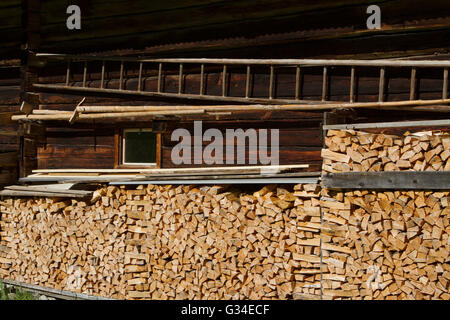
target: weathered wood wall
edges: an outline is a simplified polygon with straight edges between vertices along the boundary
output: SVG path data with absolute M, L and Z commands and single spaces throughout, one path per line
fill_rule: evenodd
M 45 144 L 39 147 L 37 155 L 39 169 L 76 168 L 114 168 L 114 156 L 115 150 L 114 137 L 115 129 L 122 127 L 147 127 L 152 128 L 152 121 L 132 123 L 133 122 L 109 124 L 80 124 L 72 126 L 54 125 L 46 128 L 46 135 Z M 320 127 L 321 123 L 321 113 L 308 113 L 309 118 L 307 121 L 297 114 L 294 119 L 283 118 L 283 115 L 273 116 L 267 120 L 245 120 L 237 121 L 232 119 L 218 121 L 209 119 L 202 122 L 203 132 L 210 128 L 218 128 L 226 138 L 225 129 L 267 129 L 270 138 L 270 129 L 279 129 L 279 148 L 280 164 L 293 164 L 306 163 L 311 165 L 308 171 L 320 171 L 321 163 L 320 151 L 322 144 L 322 140 Z M 162 132 L 161 157 L 161 167 L 168 168 L 177 166 L 172 161 L 171 156 L 172 148 L 179 142 L 171 140 L 172 132 L 178 128 L 187 129 L 194 138 L 193 122 L 186 119 L 181 121 L 167 121 Z M 224 139 L 224 163 L 226 155 L 225 148 L 234 142 Z M 186 167 L 192 167 L 205 165 L 194 164 L 192 159 L 192 165 L 180 165 Z M 249 155 L 247 140 L 246 159 L 247 164 Z M 205 147 L 210 142 L 204 142 Z M 233 165 L 237 165 L 236 160 Z M 270 154 L 270 145 L 268 155 Z
M 52 0 L 41 3 L 41 28 L 42 50 L 64 52 L 70 51 L 85 52 L 124 49 L 148 49 L 156 54 L 168 54 L 224 57 L 231 55 L 251 57 L 302 57 L 359 54 L 382 55 L 388 53 L 401 55 L 408 51 L 418 53 L 422 51 L 433 53 L 432 48 L 448 48 L 445 41 L 449 37 L 448 14 L 450 10 L 446 1 L 442 0 L 427 1 L 426 6 L 421 0 L 405 1 L 394 0 L 388 1 L 345 0 L 335 1 L 329 0 L 317 2 L 291 0 L 287 1 L 271 0 L 258 1 L 252 0 L 235 1 L 201 0 L 153 2 L 141 0 L 131 2 L 122 0 L 106 1 L 101 0 L 93 1 L 78 0 L 71 3 L 80 4 L 82 15 L 82 30 L 71 31 L 65 28 L 67 2 Z M 366 22 L 367 18 L 366 7 L 377 3 L 382 9 L 383 31 L 367 32 Z M 259 36 L 257 41 L 248 40 Z M 205 43 L 189 44 L 196 41 Z

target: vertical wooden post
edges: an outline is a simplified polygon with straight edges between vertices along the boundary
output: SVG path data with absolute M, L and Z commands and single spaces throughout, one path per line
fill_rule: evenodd
M 226 85 L 227 69 L 227 65 L 223 65 L 222 83 L 222 96 L 225 97 L 226 95 Z
M 249 98 L 250 86 L 250 81 L 251 69 L 250 65 L 247 65 L 246 80 L 246 84 L 245 97 L 248 98 Z
M 350 103 L 352 103 L 354 102 L 355 90 L 355 68 L 353 65 L 351 68 L 350 91 Z
M 71 62 L 72 61 L 68 60 L 66 74 L 66 80 L 65 85 L 66 87 L 69 86 L 70 76 L 70 70 Z
M 295 89 L 295 99 L 298 100 L 299 100 L 300 94 L 300 84 L 301 74 L 301 70 L 300 66 L 296 66 L 296 72 Z
M 123 79 L 124 65 L 124 61 L 121 61 L 120 72 L 119 86 L 119 90 L 122 90 L 123 88 Z
M 379 96 L 378 100 L 379 102 L 383 102 L 384 98 L 384 93 L 385 75 L 385 67 L 381 67 L 380 71 L 379 88 Z
M 411 71 L 410 88 L 410 100 L 415 100 L 415 96 L 416 80 L 416 68 L 414 67 L 412 67 Z
M 204 64 L 201 64 L 200 81 L 200 95 L 203 95 L 204 91 Z
M 179 73 L 178 90 L 178 94 L 182 94 L 183 90 L 182 86 L 183 74 L 183 64 L 180 63 L 179 68 Z
M 139 67 L 138 83 L 138 87 L 137 91 L 141 92 L 142 82 L 142 78 L 143 64 L 144 63 L 140 62 Z
M 158 70 L 158 77 L 157 88 L 157 92 L 159 93 L 161 92 L 162 76 L 162 63 L 159 63 Z
M 105 68 L 105 61 L 102 61 L 101 79 L 100 88 L 103 89 L 104 85 Z
M 444 68 L 443 83 L 443 88 L 442 99 L 447 99 L 448 93 L 448 68 Z
M 270 67 L 270 71 L 269 88 L 269 99 L 273 99 L 273 92 L 274 72 L 274 67 L 272 64 Z
M 327 91 L 327 67 L 323 67 L 323 78 L 322 85 L 323 83 L 322 90 L 322 101 L 326 101 Z
M 86 87 L 87 73 L 87 63 L 89 62 L 85 61 L 84 63 L 83 76 L 83 87 Z

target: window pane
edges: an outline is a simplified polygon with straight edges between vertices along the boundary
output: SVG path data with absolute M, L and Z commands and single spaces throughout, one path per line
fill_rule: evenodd
M 156 134 L 146 131 L 135 131 L 131 132 L 126 130 L 124 133 L 125 143 L 124 158 L 124 162 L 129 163 L 156 163 Z

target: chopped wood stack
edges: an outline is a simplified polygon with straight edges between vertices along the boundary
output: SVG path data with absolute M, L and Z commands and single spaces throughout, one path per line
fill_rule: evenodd
M 323 298 L 334 299 L 390 299 L 394 300 L 411 299 L 450 299 L 450 226 L 449 222 L 450 206 L 450 192 L 408 192 L 404 191 L 386 192 L 366 191 L 338 192 L 322 190 L 321 203 L 324 221 L 333 226 L 334 231 L 328 234 L 325 231 L 322 235 L 322 249 L 323 261 L 328 267 L 330 274 L 322 277 Z
M 266 186 L 251 195 L 222 187 L 166 186 L 140 186 L 137 190 L 128 190 L 126 207 L 128 219 L 127 249 L 125 259 L 128 297 L 134 299 L 283 299 L 307 296 L 317 298 L 320 291 L 320 266 L 319 251 L 320 211 L 318 207 L 320 192 L 317 185 L 296 186 L 294 191 L 272 185 Z
M 268 185 L 257 191 L 245 192 L 226 186 L 197 186 L 143 185 L 133 189 L 105 187 L 94 192 L 91 202 L 52 198 L 27 198 L 9 199 L 0 203 L 1 218 L 0 229 L 0 276 L 7 279 L 94 295 L 132 299 L 321 299 L 449 299 L 450 271 L 450 224 L 450 192 L 386 192 L 364 191 L 340 192 L 324 190 L 314 183 L 291 186 Z
M 183 299 L 187 298 L 206 299 L 262 299 L 317 298 L 320 292 L 320 213 L 319 204 L 320 190 L 318 185 L 306 184 L 288 188 L 271 185 L 249 194 L 219 186 L 207 187 L 181 186 L 140 186 L 135 190 L 113 187 L 103 188 L 94 192 L 91 204 L 82 201 L 52 198 L 29 198 L 9 199 L 1 203 L 1 234 L 0 271 L 3 278 L 54 288 L 110 297 L 137 299 Z
M 353 171 L 357 172 L 380 171 L 403 171 L 407 170 L 420 171 L 446 171 L 450 170 L 450 135 L 435 131 L 431 131 L 412 134 L 407 132 L 402 136 L 397 136 L 380 133 L 369 133 L 360 131 L 348 130 L 328 130 L 325 142 L 327 149 L 322 149 L 323 165 L 323 171 L 331 173 L 338 172 L 346 172 Z
M 124 298 L 126 294 L 124 271 L 126 224 L 126 215 L 120 209 L 121 204 L 115 193 L 115 187 L 110 187 L 96 191 L 96 197 L 102 196 L 101 200 L 92 205 L 84 201 L 53 198 L 27 198 L 9 199 L 1 203 L 0 241 L 0 277 L 51 288 L 107 297 Z

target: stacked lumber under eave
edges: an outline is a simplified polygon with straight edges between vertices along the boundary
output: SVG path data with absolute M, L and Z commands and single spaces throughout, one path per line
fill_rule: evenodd
M 323 164 L 323 171 L 328 173 L 354 171 L 358 172 L 379 171 L 402 171 L 406 170 L 423 171 L 446 171 L 450 170 L 450 135 L 432 131 L 413 134 L 407 132 L 402 136 L 397 136 L 378 133 L 377 134 L 351 130 L 328 130 L 325 144 L 327 148 L 322 150 Z
M 93 206 L 83 201 L 52 198 L 23 198 L 6 200 L 0 205 L 1 215 L 0 270 L 2 278 L 51 288 L 107 297 L 125 298 L 124 264 L 126 225 L 125 225 L 126 216 L 120 209 L 120 202 L 111 188 L 98 190 L 95 195 L 102 197 Z
M 165 186 L 151 186 L 125 191 L 127 195 L 126 210 L 128 217 L 128 231 L 125 267 L 128 284 L 128 297 L 134 299 L 279 299 L 317 297 L 320 291 L 319 231 L 320 223 L 316 218 L 321 214 L 317 207 L 319 194 L 316 185 L 297 186 L 295 191 L 270 185 L 252 194 L 241 193 L 221 187 Z
M 324 220 L 340 228 L 340 232 L 322 236 L 322 248 L 323 260 L 329 268 L 330 275 L 324 275 L 322 285 L 324 298 L 338 299 L 435 299 L 450 300 L 450 226 L 449 222 L 450 206 L 450 192 L 422 192 L 407 191 L 385 192 L 367 191 L 335 192 L 322 190 L 321 202 Z

